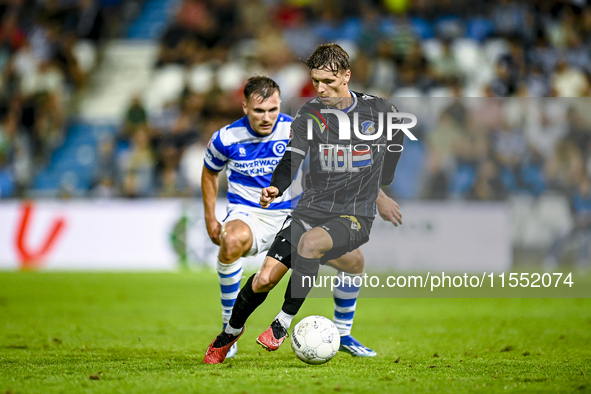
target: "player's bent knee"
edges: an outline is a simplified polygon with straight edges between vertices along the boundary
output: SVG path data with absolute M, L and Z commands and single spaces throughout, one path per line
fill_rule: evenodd
M 298 252 L 302 257 L 309 258 L 320 258 L 326 251 L 330 249 L 332 242 L 330 238 L 327 233 L 328 238 L 320 236 L 312 230 L 303 235 L 300 240 L 298 244 Z
M 249 251 L 252 246 L 253 241 L 251 233 L 241 232 L 228 232 L 223 233 L 221 240 L 220 254 L 223 259 L 231 260 L 236 259 L 240 257 L 244 254 Z
M 268 274 L 259 272 L 256 275 L 252 283 L 253 292 L 257 293 L 264 292 L 268 292 L 276 286 L 277 282 Z
M 365 261 L 364 256 L 359 249 L 358 249 L 350 253 L 352 256 L 347 272 L 353 274 L 359 274 L 364 272 L 364 265 Z
M 242 255 L 245 249 L 244 244 L 238 237 L 231 236 L 227 236 L 222 240 L 221 249 L 221 253 L 228 257 L 235 255 Z

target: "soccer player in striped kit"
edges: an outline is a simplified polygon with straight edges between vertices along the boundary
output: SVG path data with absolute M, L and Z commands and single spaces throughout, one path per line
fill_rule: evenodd
M 297 171 L 293 185 L 266 210 L 260 208 L 259 199 L 262 188 L 269 185 L 273 171 L 281 158 L 289 141 L 291 117 L 280 112 L 280 88 L 274 81 L 263 76 L 249 78 L 245 87 L 243 109 L 246 116 L 214 133 L 207 147 L 202 178 L 202 189 L 207 230 L 212 241 L 220 247 L 217 264 L 221 293 L 223 327 L 227 325 L 239 290 L 242 273 L 242 257 L 252 256 L 269 249 L 284 221 L 301 196 L 301 170 Z M 359 288 L 342 286 L 334 290 L 335 302 L 335 323 L 351 343 L 352 347 L 342 349 L 355 355 L 372 356 L 376 353 L 357 342 L 350 334 Z M 360 251 L 356 250 L 328 263 L 340 271 L 340 275 L 357 275 L 363 272 L 364 265 L 363 256 Z M 218 192 L 218 174 L 226 165 L 228 178 L 228 205 L 226 217 L 221 224 L 215 217 L 215 208 Z M 380 205 L 380 214 L 400 220 L 400 213 L 396 203 L 384 195 Z M 233 357 L 237 351 L 237 346 L 233 344 L 226 357 Z
M 277 350 L 285 339 L 292 320 L 311 289 L 292 287 L 292 283 L 300 283 L 303 276 L 316 276 L 320 264 L 359 253 L 358 247 L 367 241 L 377 206 L 381 216 L 395 224 L 402 223 L 398 205 L 380 190 L 380 185 L 392 183 L 400 151 L 386 155 L 386 147 L 381 152 L 364 149 L 339 157 L 335 150 L 331 160 L 320 144 L 338 144 L 340 136 L 335 134 L 336 127 L 330 128 L 326 120 L 316 125 L 313 142 L 306 139 L 306 120 L 315 116 L 306 116 L 301 109 L 292 125 L 292 138 L 281 161 L 275 169 L 269 186 L 262 189 L 260 200 L 261 207 L 268 209 L 292 187 L 292 181 L 309 149 L 311 156 L 311 187 L 304 193 L 291 217 L 277 235 L 259 272 L 250 277 L 240 292 L 228 323 L 222 332 L 208 347 L 204 362 L 212 364 L 224 362 L 228 352 L 244 331 L 244 324 L 249 316 L 265 299 L 268 293 L 286 273 L 289 268 L 294 268 L 282 309 L 268 329 L 258 337 L 257 342 L 268 350 Z M 375 133 L 378 111 L 395 110 L 387 101 L 375 97 L 349 91 L 347 86 L 350 75 L 348 54 L 337 44 L 327 44 L 317 48 L 308 61 L 312 79 L 319 96 L 304 107 L 314 112 L 322 107 L 340 109 L 348 116 L 356 111 L 363 128 Z M 359 289 L 344 286 L 335 291 L 335 321 L 341 333 L 342 349 L 354 355 L 375 356 L 375 352 L 363 346 L 349 334 Z M 394 142 L 401 146 L 403 137 L 397 135 Z M 366 119 L 372 119 L 371 123 L 365 123 Z

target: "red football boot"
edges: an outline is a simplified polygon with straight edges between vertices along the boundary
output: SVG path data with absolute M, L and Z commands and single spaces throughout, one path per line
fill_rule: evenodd
M 244 332 L 244 326 L 239 335 L 235 336 L 230 334 L 228 334 L 223 331 L 217 337 L 209 346 L 206 352 L 204 359 L 204 363 L 209 364 L 217 364 L 221 363 L 225 360 L 228 353 L 231 347 L 240 337 Z
M 268 351 L 273 351 L 277 350 L 288 336 L 287 330 L 282 326 L 278 320 L 275 320 L 268 329 L 261 334 L 260 334 L 256 341 Z

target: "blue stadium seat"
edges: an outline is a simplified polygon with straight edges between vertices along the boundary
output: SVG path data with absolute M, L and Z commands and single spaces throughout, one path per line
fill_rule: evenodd
M 458 16 L 454 15 L 445 15 L 438 18 L 435 23 L 435 31 L 439 37 L 443 37 L 454 38 L 459 36 L 463 36 L 466 28 L 464 20 Z
M 471 187 L 474 182 L 476 174 L 476 170 L 475 165 L 463 164 L 458 166 L 454 173 L 452 175 L 450 179 L 448 189 L 448 193 L 452 196 L 457 197 L 462 195 L 467 192 Z
M 482 43 L 483 41 L 494 33 L 494 23 L 488 19 L 482 18 L 473 18 L 468 20 L 466 24 L 466 37 Z
M 541 195 L 546 189 L 546 182 L 542 168 L 538 165 L 534 164 L 529 164 L 522 167 L 520 173 L 522 182 L 524 187 L 531 193 L 535 196 Z
M 66 139 L 62 145 L 53 152 L 49 165 L 38 173 L 34 181 L 33 188 L 37 191 L 50 192 L 59 190 L 66 183 L 82 194 L 90 190 L 95 180 L 97 143 L 104 132 L 113 136 L 116 132 L 116 125 L 98 125 L 80 122 L 72 124 L 68 130 Z
M 411 17 L 411 23 L 413 32 L 423 40 L 430 39 L 435 37 L 435 32 L 432 24 L 426 20 L 422 18 L 416 17 Z
M 391 187 L 397 198 L 406 199 L 411 199 L 419 197 L 420 178 L 423 169 L 425 152 L 424 147 L 420 141 L 411 141 L 406 138 L 404 142 L 404 154 L 402 154 L 396 170 L 395 178 Z
M 142 9 L 138 17 L 130 25 L 127 32 L 127 37 L 132 39 L 153 40 L 160 38 L 167 26 L 169 11 L 175 3 L 175 0 L 147 0 L 143 5 Z
M 60 178 L 57 172 L 42 171 L 37 174 L 34 181 L 33 188 L 35 190 L 58 190 L 60 187 Z
M 503 183 L 508 192 L 515 192 L 519 191 L 519 189 L 516 176 L 512 171 L 505 167 L 502 167 L 500 176 Z
M 5 198 L 10 197 L 13 195 L 15 188 L 15 184 L 13 176 L 11 171 L 6 169 L 7 170 L 0 170 L 0 198 Z

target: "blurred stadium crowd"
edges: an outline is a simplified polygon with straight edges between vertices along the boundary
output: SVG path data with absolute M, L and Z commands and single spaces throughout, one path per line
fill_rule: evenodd
M 315 95 L 303 60 L 320 42 L 337 41 L 351 54 L 352 89 L 390 98 L 400 109 L 418 115 L 420 143 L 409 144 L 391 191 L 396 198 L 502 200 L 514 193 L 540 194 L 553 190 L 591 202 L 588 184 L 591 170 L 591 101 L 585 97 L 591 96 L 591 7 L 587 0 L 369 0 L 356 2 L 301 0 L 180 0 L 159 41 L 158 57 L 145 92 L 131 100 L 115 136 L 105 136 L 98 143 L 94 186 L 77 195 L 109 197 L 173 197 L 199 195 L 199 180 L 205 143 L 214 131 L 240 117 L 243 82 L 253 74 L 267 74 L 281 85 L 285 113 L 289 111 L 289 98 Z M 100 62 L 102 38 L 118 38 L 129 16 L 129 3 L 99 3 L 94 0 L 61 0 L 31 1 L 16 0 L 0 7 L 0 91 L 0 196 L 17 197 L 34 195 L 33 179 L 65 137 L 69 117 L 76 115 L 76 99 Z M 106 26 L 107 15 L 117 16 L 114 26 Z M 63 190 L 64 197 L 75 193 Z
M 99 3 L 93 0 L 70 1 L 48 0 L 44 2 L 38 1 L 14 0 L 0 3 L 0 196 L 13 195 L 26 195 L 36 171 L 47 164 L 53 151 L 63 142 L 68 116 L 73 115 L 71 106 L 75 101 L 76 95 L 85 85 L 95 64 L 97 56 L 97 45 L 101 37 L 102 15 Z

